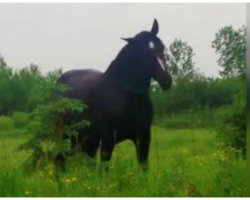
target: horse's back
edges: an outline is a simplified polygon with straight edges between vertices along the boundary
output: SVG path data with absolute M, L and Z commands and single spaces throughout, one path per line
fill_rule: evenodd
M 97 70 L 90 69 L 86 69 L 84 70 L 72 70 L 68 71 L 61 75 L 62 76 L 58 79 L 58 83 L 66 84 L 68 86 L 76 87 L 79 85 L 84 85 L 88 83 L 89 85 L 89 82 L 93 82 L 94 80 L 99 78 L 103 73 Z
M 58 83 L 64 84 L 67 86 L 67 90 L 65 94 L 63 94 L 67 97 L 74 98 L 76 99 L 88 101 L 93 90 L 100 81 L 100 77 L 101 77 L 103 73 L 99 71 L 90 69 L 86 69 L 84 70 L 73 70 L 66 72 L 58 79 Z
M 65 73 L 58 79 L 58 83 L 66 84 L 67 90 L 64 95 L 65 96 L 71 98 L 82 100 L 85 104 L 91 107 L 92 113 L 94 118 L 97 119 L 101 118 L 103 121 L 105 118 L 114 118 L 120 115 L 123 109 L 124 111 L 125 98 L 122 91 L 117 86 L 112 80 L 113 79 L 108 79 L 104 76 L 102 72 L 95 70 L 84 70 L 72 70 Z

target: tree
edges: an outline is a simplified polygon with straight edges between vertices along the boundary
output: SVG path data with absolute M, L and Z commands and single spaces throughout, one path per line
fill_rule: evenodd
M 236 95 L 234 95 L 233 104 L 224 107 L 224 111 L 222 113 L 223 121 L 220 126 L 218 131 L 219 135 L 218 135 L 225 143 L 225 144 L 233 147 L 240 150 L 245 157 L 246 153 L 246 140 L 247 134 L 246 115 L 246 111 L 247 107 L 246 98 L 247 95 L 246 90 L 246 85 L 245 81 L 239 81 L 237 82 L 243 86 L 241 87 Z
M 10 92 L 14 87 L 13 78 L 13 72 L 12 68 L 8 67 L 2 56 L 0 56 L 0 94 L 0 114 L 4 114 L 8 113 L 9 109 L 13 104 L 14 94 Z
M 215 49 L 216 53 L 220 55 L 220 58 L 218 59 L 218 63 L 223 69 L 223 70 L 219 72 L 222 77 L 230 77 L 241 76 L 245 77 L 246 73 L 246 27 L 244 26 L 237 30 L 236 30 L 231 26 L 226 26 L 218 31 L 218 33 L 216 33 L 215 39 L 212 43 L 212 47 Z
M 0 53 L 0 66 L 2 67 L 3 66 L 7 66 L 7 65 L 4 59 L 1 55 Z
M 192 78 L 194 74 L 194 67 L 195 63 L 193 61 L 193 56 L 195 55 L 193 52 L 193 50 L 187 43 L 177 39 L 175 39 L 175 40 L 170 46 L 170 52 L 169 59 L 170 71 L 174 79 L 176 79 L 176 77 L 185 77 Z
M 43 103 L 42 93 L 44 87 L 50 84 L 54 84 L 62 73 L 61 69 L 50 72 L 44 76 L 39 68 L 36 64 L 31 64 L 25 68 L 13 70 L 15 69 L 9 66 L 8 66 L 3 57 L 0 54 L 0 111 L 0 115 L 10 115 L 17 111 L 29 112 L 35 108 L 39 104 Z
M 31 156 L 26 160 L 25 164 L 26 170 L 30 171 L 38 169 L 42 169 L 50 164 L 56 164 L 56 167 L 60 167 L 64 168 L 63 163 L 53 163 L 57 160 L 55 158 L 60 154 L 65 156 L 68 153 L 74 153 L 74 151 L 79 151 L 85 141 L 83 137 L 79 142 L 78 135 L 79 130 L 89 125 L 89 122 L 83 119 L 81 114 L 83 113 L 85 106 L 81 101 L 64 97 L 54 95 L 54 93 L 62 93 L 66 91 L 66 86 L 55 83 L 49 82 L 44 83 L 43 85 L 39 85 L 36 87 L 40 88 L 41 93 L 39 95 L 44 101 L 39 105 L 32 111 L 30 115 L 32 119 L 32 126 L 28 127 L 33 134 L 29 141 L 26 142 L 19 147 L 20 151 L 25 149 L 33 151 L 32 152 Z M 66 115 L 72 115 L 79 116 L 79 120 L 72 120 Z M 77 141 L 76 147 L 72 145 L 72 139 Z
M 223 122 L 220 128 L 219 133 L 220 137 L 229 145 L 234 147 L 234 148 L 242 150 L 243 155 L 247 154 L 246 153 L 246 89 L 246 28 L 247 27 L 243 26 L 237 30 L 230 26 L 226 26 L 218 31 L 216 35 L 215 39 L 212 43 L 212 46 L 220 56 L 218 60 L 218 64 L 224 69 L 219 73 L 223 78 L 227 78 L 227 80 L 236 80 L 238 86 L 233 99 L 233 104 L 226 107 L 224 113 L 223 118 Z M 230 88 L 235 87 L 236 83 L 234 84 L 228 84 Z

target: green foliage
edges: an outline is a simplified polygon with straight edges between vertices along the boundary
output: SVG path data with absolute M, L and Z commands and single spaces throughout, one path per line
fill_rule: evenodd
M 15 111 L 29 112 L 37 106 L 43 102 L 44 95 L 41 94 L 41 90 L 44 92 L 43 85 L 48 85 L 49 82 L 54 83 L 62 72 L 61 70 L 54 71 L 49 73 L 44 76 L 38 66 L 33 64 L 25 68 L 18 70 L 14 70 L 5 63 L 3 58 L 0 56 L 0 93 L 2 94 L 0 97 L 0 115 L 4 114 L 7 115 L 11 114 Z
M 28 111 L 32 108 L 28 105 L 28 99 L 31 90 L 39 81 L 42 78 L 41 73 L 37 66 L 33 65 L 30 65 L 29 67 L 22 69 L 18 71 L 13 71 L 13 69 L 9 67 L 5 64 L 1 64 L 1 61 L 0 64 L 0 93 L 5 95 L 0 95 L 0 114 L 10 114 L 14 111 Z
M 52 99 L 54 95 L 61 94 L 66 89 L 64 85 L 55 84 L 57 80 L 62 73 L 62 70 L 60 69 L 48 73 L 48 74 L 39 81 L 39 83 L 35 85 L 31 88 L 29 98 L 28 96 L 28 101 L 27 103 L 33 108 L 34 108 L 38 105 L 39 105 L 43 104 L 47 102 L 51 102 Z
M 223 69 L 224 70 L 219 73 L 223 77 L 229 77 L 242 76 L 244 79 L 246 76 L 246 27 L 244 26 L 237 30 L 236 30 L 231 26 L 227 26 L 220 29 L 217 34 L 216 32 L 216 37 L 212 44 L 212 46 L 220 56 L 218 63 Z
M 182 42 L 181 40 L 175 39 L 175 40 L 170 46 L 169 66 L 169 68 L 170 72 L 174 79 L 179 76 L 182 77 L 188 77 L 189 79 L 192 78 L 194 72 L 194 68 L 195 62 L 194 64 L 193 57 L 194 55 L 192 47 L 189 46 L 187 42 Z
M 185 77 L 181 78 L 179 77 L 176 82 L 168 92 L 163 92 L 156 84 L 153 88 L 151 92 L 152 102 L 153 100 L 156 115 L 159 117 L 172 114 L 173 113 L 184 112 L 191 109 L 201 109 L 210 108 L 208 109 L 218 108 L 224 105 L 229 105 L 233 103 L 233 99 L 234 95 L 238 93 L 241 89 L 242 85 L 240 80 L 236 78 L 224 79 L 220 79 L 208 78 L 204 76 L 196 73 L 192 81 Z
M 245 82 L 240 81 L 242 86 L 241 89 L 234 97 L 234 101 L 232 105 L 225 106 L 223 112 L 219 114 L 223 116 L 223 120 L 219 127 L 219 136 L 226 144 L 231 146 L 237 149 L 241 150 L 244 155 L 246 154 L 246 105 L 247 107 L 246 98 L 246 86 Z
M 62 97 L 58 97 L 53 94 L 58 94 L 67 88 L 64 86 L 50 83 L 43 85 L 43 90 L 40 90 L 42 94 L 40 97 L 42 97 L 44 104 L 37 107 L 31 114 L 33 122 L 32 127 L 29 127 L 34 135 L 27 143 L 21 145 L 20 149 L 31 149 L 33 152 L 30 158 L 26 161 L 26 166 L 31 169 L 35 169 L 40 168 L 45 166 L 49 163 L 53 162 L 54 158 L 59 154 L 65 154 L 71 151 L 71 138 L 73 137 L 78 138 L 77 131 L 78 130 L 88 125 L 88 124 L 85 120 L 73 121 L 75 122 L 69 121 L 66 117 L 70 114 L 77 115 L 81 115 L 84 109 L 84 105 L 81 101 Z
M 156 115 L 154 120 L 154 124 L 161 127 L 168 129 L 177 129 L 190 128 L 188 129 L 204 128 L 213 130 L 215 126 L 216 128 L 222 121 L 222 119 L 218 117 L 217 113 L 219 112 L 219 109 L 215 109 L 206 108 L 202 109 L 193 109 L 183 111 L 178 113 L 174 113 L 168 114 L 161 116 L 160 117 Z
M 20 129 L 22 129 L 28 126 L 30 122 L 30 115 L 24 112 L 22 112 L 16 111 L 18 112 L 14 112 L 11 118 L 12 118 L 15 128 Z
M 11 78 L 13 73 L 11 68 L 8 67 L 4 61 L 4 60 L 0 55 L 0 94 L 1 92 L 0 99 L 0 115 L 2 114 L 6 114 L 6 109 L 14 105 L 12 105 L 13 99 L 15 94 L 12 92 L 11 91 L 13 87 L 13 82 Z

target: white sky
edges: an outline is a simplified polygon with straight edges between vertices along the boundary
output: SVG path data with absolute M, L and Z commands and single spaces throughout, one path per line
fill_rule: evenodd
M 115 57 L 119 51 L 125 44 L 119 37 L 130 37 L 144 30 L 150 30 L 154 19 L 157 18 L 160 27 L 159 36 L 167 46 L 177 38 L 187 42 L 193 48 L 196 55 L 194 59 L 198 68 L 207 75 L 217 76 L 220 68 L 217 64 L 217 56 L 211 47 L 211 43 L 214 38 L 217 31 L 224 26 L 231 25 L 237 29 L 246 24 L 246 4 L 238 4 L 234 3 L 222 4 L 209 4 L 179 3 L 175 4 L 171 3 L 117 4 L 98 3 L 88 4 L 85 3 L 75 4 L 64 3 L 60 4 L 39 4 L 0 4 L 0 53 L 9 65 L 15 68 L 21 68 L 33 63 L 38 64 L 44 73 L 54 69 L 63 68 L 63 71 L 80 68 L 92 68 L 104 71 Z

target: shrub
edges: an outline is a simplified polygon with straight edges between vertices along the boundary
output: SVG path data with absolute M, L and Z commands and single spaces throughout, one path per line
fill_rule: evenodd
M 206 108 L 202 109 L 196 109 L 184 110 L 183 112 L 168 114 L 170 115 L 164 115 L 160 116 L 156 115 L 154 121 L 155 125 L 163 127 L 167 129 L 172 128 L 176 129 L 189 128 L 193 129 L 194 128 L 206 128 L 210 129 L 211 128 L 213 129 L 219 125 L 217 124 L 221 124 L 222 120 L 217 114 L 218 113 L 220 109 L 213 109 Z
M 241 91 L 236 95 L 235 95 L 233 104 L 228 106 L 225 106 L 223 110 L 224 111 L 219 114 L 223 117 L 223 123 L 218 127 L 219 137 L 222 141 L 223 141 L 228 145 L 233 147 L 239 150 L 241 150 L 244 155 L 246 154 L 246 91 L 246 87 L 242 87 Z
M 31 116 L 33 122 L 28 126 L 28 130 L 31 131 L 34 136 L 29 141 L 24 144 L 20 146 L 20 149 L 28 149 L 32 150 L 32 154 L 30 158 L 26 161 L 26 168 L 33 170 L 47 166 L 47 164 L 52 163 L 57 155 L 64 155 L 68 152 L 70 152 L 72 146 L 70 138 L 75 137 L 77 142 L 78 140 L 77 130 L 82 128 L 87 125 L 86 121 L 82 120 L 81 114 L 84 110 L 84 106 L 82 102 L 78 100 L 71 99 L 63 97 L 59 97 L 55 96 L 55 92 L 61 92 L 66 89 L 65 87 L 60 85 L 50 83 L 42 88 L 44 89 L 43 93 L 44 103 L 32 111 Z M 69 114 L 73 114 L 79 116 L 80 121 L 65 120 L 65 116 Z

